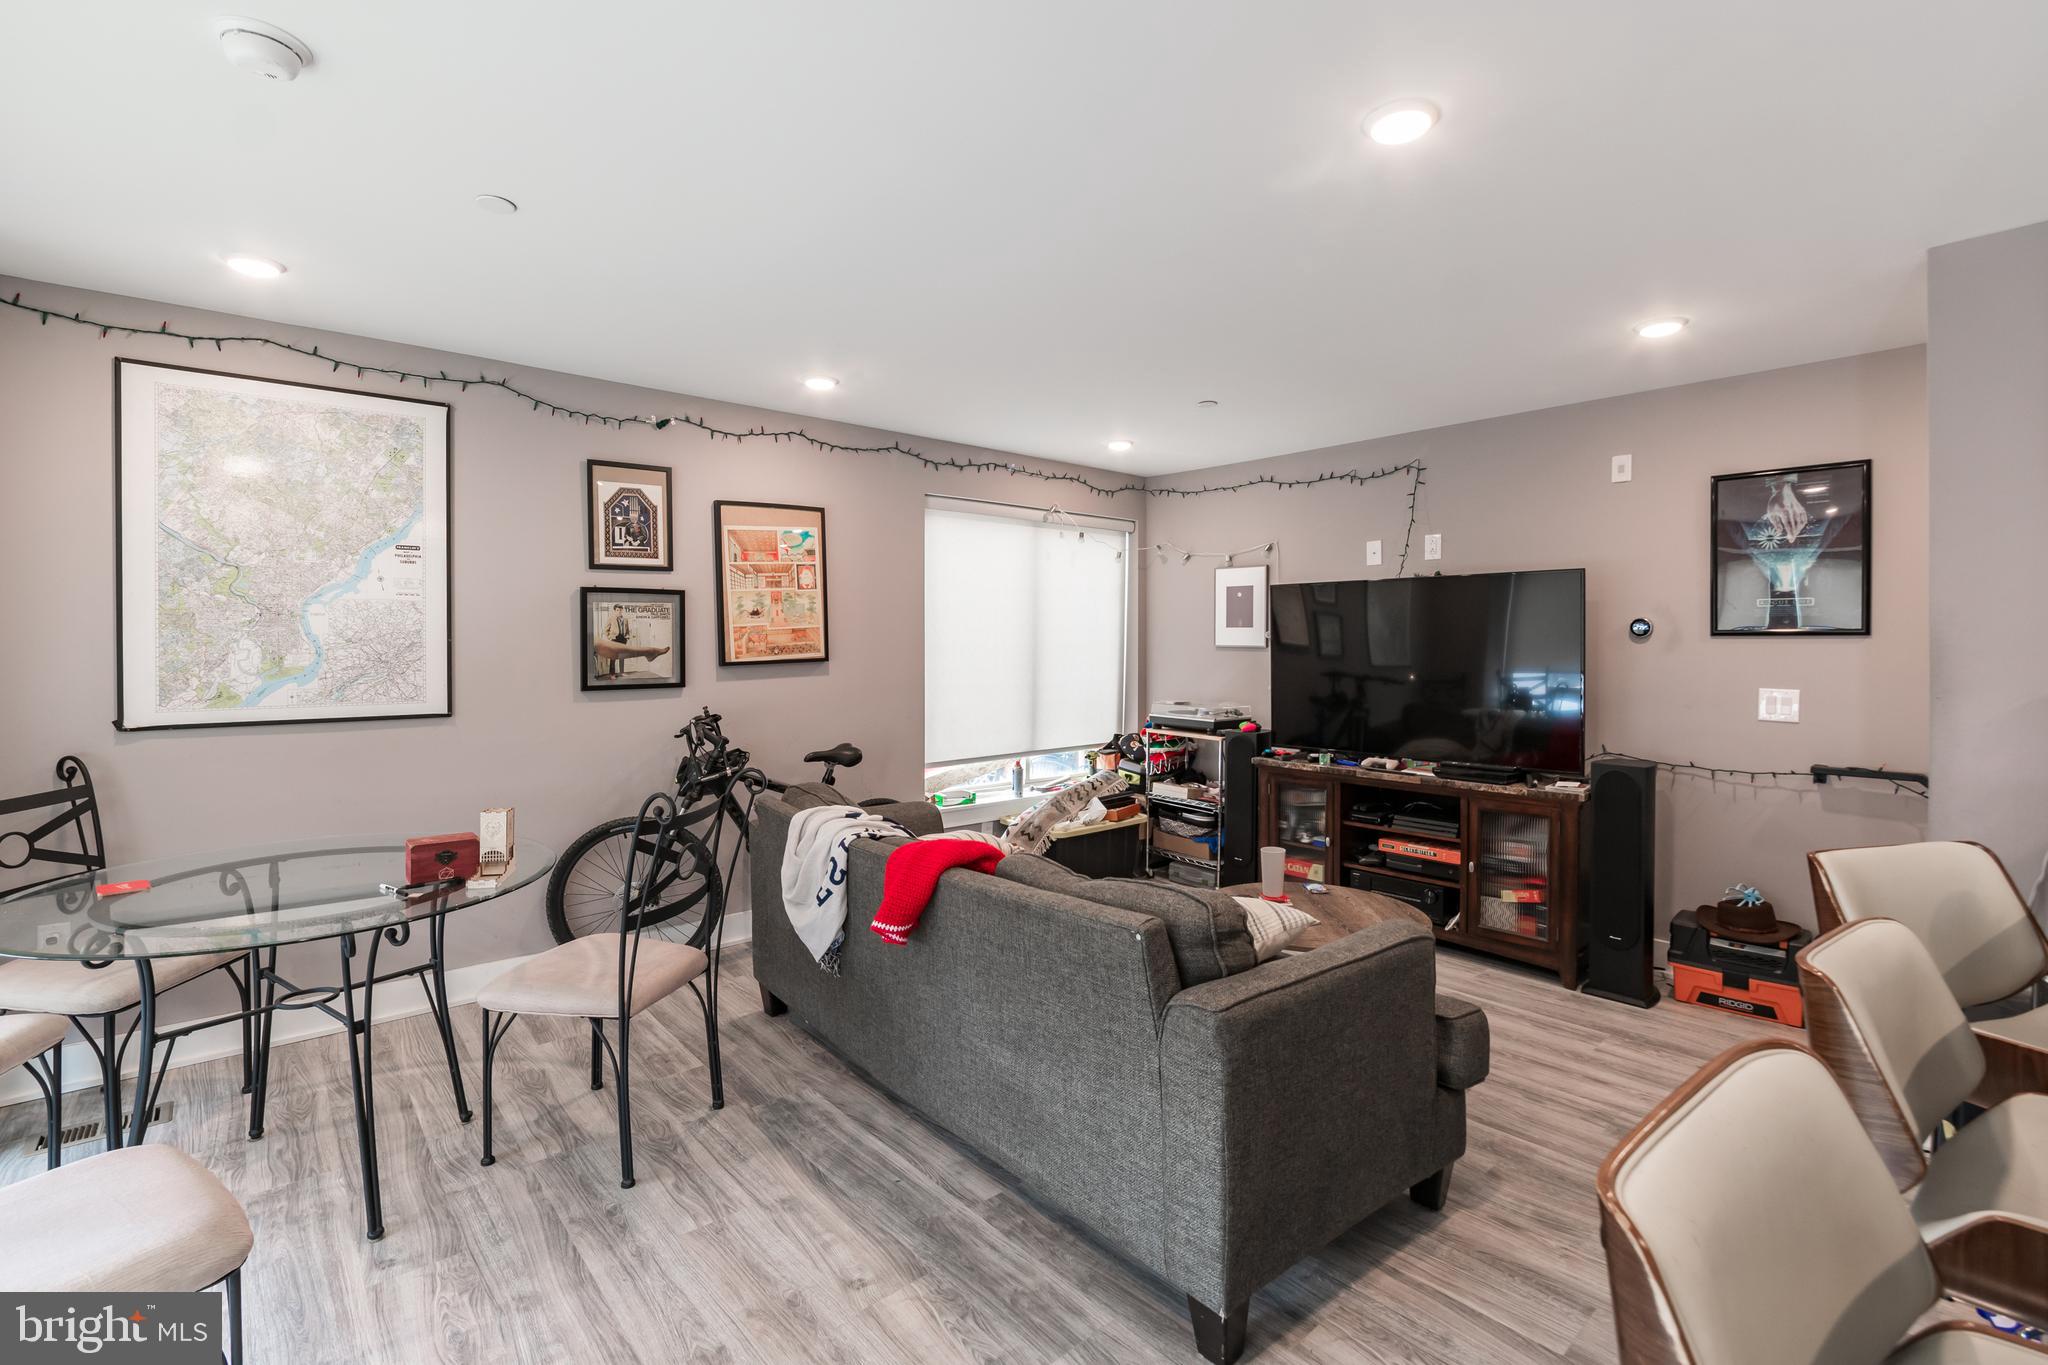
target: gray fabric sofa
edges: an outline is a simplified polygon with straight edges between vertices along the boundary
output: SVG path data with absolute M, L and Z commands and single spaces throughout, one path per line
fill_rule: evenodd
M 784 1012 L 883 1088 L 1015 1175 L 1037 1199 L 1088 1228 L 1108 1246 L 1186 1295 L 1199 1349 L 1214 1362 L 1237 1359 L 1252 1293 L 1403 1191 L 1438 1209 L 1465 1143 L 1465 1090 L 1485 1077 L 1489 1058 L 1485 1016 L 1475 1006 L 1435 994 L 1434 942 L 1416 925 L 1384 924 L 1314 950 L 1185 985 L 1177 951 L 1197 978 L 1221 970 L 1184 923 L 1055 890 L 1064 874 L 1044 859 L 1007 858 L 996 875 L 949 871 L 907 946 L 891 946 L 869 931 L 893 840 L 851 846 L 849 927 L 838 976 L 822 972 L 796 937 L 781 906 L 780 871 L 792 808 L 842 797 L 803 787 L 759 801 L 751 845 L 754 967 L 768 1014 Z M 1175 910 L 1146 884 L 1096 883 L 1093 894 Z M 936 832 L 939 814 L 925 802 L 880 808 L 918 833 Z

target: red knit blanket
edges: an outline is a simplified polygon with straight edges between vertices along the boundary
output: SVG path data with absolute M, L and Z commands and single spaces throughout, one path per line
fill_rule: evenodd
M 997 847 L 973 839 L 935 838 L 914 841 L 894 849 L 886 862 L 882 900 L 870 926 L 872 931 L 889 943 L 904 945 L 935 893 L 940 876 L 951 868 L 966 867 L 986 874 L 1005 856 Z

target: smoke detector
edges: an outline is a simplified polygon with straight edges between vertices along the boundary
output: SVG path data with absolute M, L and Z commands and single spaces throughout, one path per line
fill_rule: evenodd
M 295 79 L 312 60 L 310 51 L 303 42 L 284 30 L 258 20 L 236 17 L 221 17 L 214 20 L 214 27 L 225 57 L 236 68 L 267 79 L 287 82 Z

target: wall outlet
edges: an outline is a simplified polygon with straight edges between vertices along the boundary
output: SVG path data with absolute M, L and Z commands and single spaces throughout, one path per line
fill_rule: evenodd
M 1795 689 L 1782 689 L 1760 688 L 1758 692 L 1758 720 L 1767 722 L 1798 723 L 1800 716 L 1800 692 Z
M 1424 560 L 1440 560 L 1442 556 L 1442 534 L 1426 534 L 1424 541 Z
M 1614 484 L 1632 481 L 1632 454 L 1619 454 L 1612 457 L 1611 466 L 1611 480 Z
M 1383 562 L 1383 545 L 1381 540 L 1369 540 L 1366 546 L 1366 565 L 1371 566 L 1380 566 Z

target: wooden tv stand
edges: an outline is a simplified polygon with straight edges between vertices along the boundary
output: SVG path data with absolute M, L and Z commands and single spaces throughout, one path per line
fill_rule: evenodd
M 1542 786 L 1495 785 L 1262 756 L 1253 761 L 1259 776 L 1259 843 L 1286 847 L 1293 877 L 1377 891 L 1420 901 L 1439 940 L 1552 970 L 1568 990 L 1578 987 L 1583 961 L 1581 831 L 1585 791 Z M 1404 865 L 1388 866 L 1382 839 L 1414 844 L 1448 861 L 1417 857 Z M 1405 815 L 1431 822 L 1432 830 L 1394 828 L 1382 821 Z M 1320 870 L 1320 877 L 1296 875 Z

